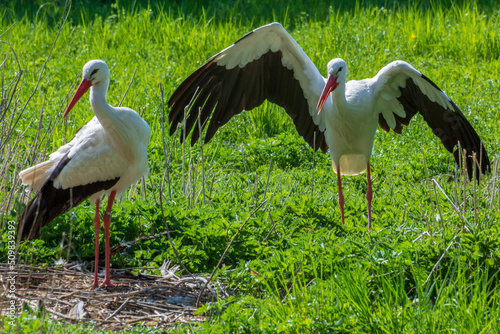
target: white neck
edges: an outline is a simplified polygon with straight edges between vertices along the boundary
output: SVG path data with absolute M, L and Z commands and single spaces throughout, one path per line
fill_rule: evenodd
M 106 96 L 109 84 L 109 80 L 102 80 L 102 81 L 94 85 L 90 88 L 90 102 L 95 115 L 106 130 L 113 127 L 115 123 L 114 120 L 116 117 L 117 110 L 108 104 L 106 100 Z
M 111 144 L 117 151 L 121 152 L 128 161 L 132 162 L 134 158 L 134 152 L 129 149 L 137 144 L 130 140 L 133 139 L 129 136 L 134 130 L 130 123 L 125 121 L 123 110 L 110 106 L 106 100 L 106 95 L 109 81 L 102 81 L 91 87 L 90 96 L 91 105 L 95 115 L 103 127 Z
M 345 93 L 346 85 L 345 80 L 341 80 L 339 84 L 336 89 L 332 92 L 332 100 L 333 104 L 337 106 L 337 112 L 342 113 L 348 110 L 348 103 L 346 99 Z

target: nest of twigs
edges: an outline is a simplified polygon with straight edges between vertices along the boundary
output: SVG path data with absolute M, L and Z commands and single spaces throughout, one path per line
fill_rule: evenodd
M 54 267 L 47 267 L 17 264 L 15 270 L 15 293 L 9 294 L 9 269 L 8 264 L 0 264 L 0 281 L 2 288 L 0 296 L 0 309 L 4 312 L 14 297 L 18 314 L 23 309 L 41 310 L 49 317 L 58 321 L 73 323 L 80 322 L 92 322 L 101 329 L 117 331 L 133 327 L 141 323 L 147 326 L 155 326 L 159 328 L 167 328 L 183 322 L 199 323 L 206 319 L 202 316 L 193 314 L 196 309 L 197 299 L 201 303 L 215 300 L 216 294 L 214 286 L 218 282 L 211 282 L 203 289 L 208 280 L 200 275 L 176 275 L 177 266 L 169 267 L 170 263 L 166 262 L 160 269 L 162 275 L 141 274 L 152 267 L 139 268 L 111 269 L 111 280 L 115 287 L 92 289 L 93 273 L 86 270 L 81 263 L 74 262 Z

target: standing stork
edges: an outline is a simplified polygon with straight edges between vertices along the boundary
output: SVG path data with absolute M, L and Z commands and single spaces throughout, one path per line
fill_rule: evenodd
M 448 151 L 452 152 L 457 163 L 461 161 L 458 143 L 464 151 L 469 179 L 475 174 L 479 181 L 481 174 L 488 172 L 490 164 L 487 153 L 477 133 L 456 105 L 436 84 L 404 61 L 395 61 L 382 68 L 375 77 L 346 83 L 347 66 L 345 61 L 337 58 L 330 61 L 327 66 L 328 78 L 323 78 L 316 67 L 295 41 L 279 23 L 272 23 L 254 30 L 211 58 L 181 83 L 167 103 L 171 109 L 169 116 L 171 136 L 185 117 L 185 131 L 189 133 L 199 117 L 204 129 L 208 124 L 205 136 L 205 143 L 209 141 L 218 129 L 243 110 L 250 110 L 260 105 L 266 99 L 284 108 L 293 121 L 298 132 L 310 146 L 325 152 L 330 149 L 333 170 L 338 174 L 338 200 L 344 225 L 344 200 L 341 183 L 341 174 L 354 175 L 367 171 L 368 228 L 371 228 L 371 212 L 372 190 L 370 174 L 370 160 L 377 124 L 386 131 L 402 132 L 402 125 L 407 125 L 418 111 Z M 191 136 L 191 145 L 199 139 L 199 130 L 194 130 Z M 185 109 L 191 101 L 190 111 L 185 115 Z
M 147 149 L 150 136 L 150 127 L 133 109 L 122 107 L 112 107 L 105 101 L 110 79 L 110 73 L 107 64 L 100 60 L 91 60 L 83 67 L 82 80 L 63 117 L 64 119 L 73 107 L 90 87 L 90 102 L 95 115 L 75 136 L 71 141 L 51 154 L 48 160 L 20 172 L 23 183 L 37 193 L 21 213 L 18 228 L 18 236 L 30 239 L 35 238 L 43 226 L 88 198 L 95 204 L 94 226 L 95 230 L 95 257 L 94 288 L 98 287 L 99 233 L 101 224 L 99 212 L 101 198 L 104 194 L 108 195 L 108 204 L 103 216 L 105 239 L 105 278 L 102 286 L 113 286 L 110 280 L 110 258 L 109 231 L 111 220 L 111 212 L 115 196 L 120 196 L 143 176 L 148 174 Z

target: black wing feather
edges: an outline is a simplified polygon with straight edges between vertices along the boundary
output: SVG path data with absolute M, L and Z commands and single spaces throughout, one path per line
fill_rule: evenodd
M 403 117 L 394 114 L 396 121 L 396 126 L 393 130 L 400 134 L 402 130 L 402 125 L 408 125 L 412 117 L 418 112 L 422 115 L 424 119 L 431 128 L 434 134 L 439 137 L 445 147 L 449 152 L 453 153 L 456 163 L 461 166 L 462 159 L 458 148 L 459 143 L 462 150 L 465 150 L 466 166 L 469 178 L 472 179 L 474 173 L 478 181 L 482 174 L 487 174 L 490 170 L 490 162 L 485 148 L 477 133 L 461 111 L 451 100 L 453 110 L 443 108 L 439 103 L 431 101 L 419 88 L 411 78 L 407 78 L 405 88 L 400 88 L 401 94 L 398 100 L 404 108 L 407 116 Z M 386 132 L 391 130 L 382 114 L 379 114 L 379 124 Z M 437 89 L 442 91 L 435 83 L 425 76 L 421 75 L 428 82 Z M 474 162 L 474 152 L 476 161 Z
M 309 111 L 309 107 L 298 81 L 294 76 L 293 70 L 288 69 L 281 64 L 282 55 L 281 51 L 274 52 L 268 51 L 259 58 L 241 68 L 237 66 L 229 70 L 223 66 L 219 66 L 214 60 L 217 56 L 214 57 L 189 76 L 175 91 L 167 103 L 170 108 L 169 120 L 171 124 L 170 135 L 174 133 L 176 128 L 182 121 L 184 117 L 184 109 L 197 93 L 193 107 L 197 109 L 202 106 L 201 121 L 204 128 L 208 122 L 208 126 L 205 136 L 205 142 L 209 141 L 220 127 L 227 123 L 231 118 L 245 110 L 250 110 L 262 104 L 266 99 L 281 106 L 293 120 L 298 133 L 302 136 L 311 147 L 327 152 L 328 147 L 325 141 L 324 134 L 313 121 Z M 191 140 L 192 146 L 199 137 L 198 129 L 193 125 L 197 122 L 192 117 L 198 117 L 198 110 L 191 110 L 185 122 L 185 131 L 189 133 L 194 129 Z
M 29 201 L 20 216 L 17 231 L 17 235 L 23 238 L 34 239 L 38 234 L 41 228 L 60 215 L 68 211 L 81 203 L 92 195 L 100 191 L 110 189 L 118 182 L 119 178 L 105 181 L 100 181 L 84 185 L 66 189 L 58 189 L 54 187 L 54 180 L 60 173 L 70 160 L 67 153 L 61 160 L 45 183 L 37 193 L 34 198 Z

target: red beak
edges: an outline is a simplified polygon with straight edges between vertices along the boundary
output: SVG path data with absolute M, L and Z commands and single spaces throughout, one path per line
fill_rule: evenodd
M 335 76 L 329 75 L 326 83 L 319 100 L 317 106 L 318 114 L 319 114 L 326 100 L 331 92 L 336 89 L 339 84 L 337 81 L 337 76 Z
M 88 90 L 92 85 L 92 82 L 86 79 L 83 79 L 78 88 L 76 92 L 66 110 L 63 116 L 63 120 L 67 116 L 70 111 L 79 100 Z

